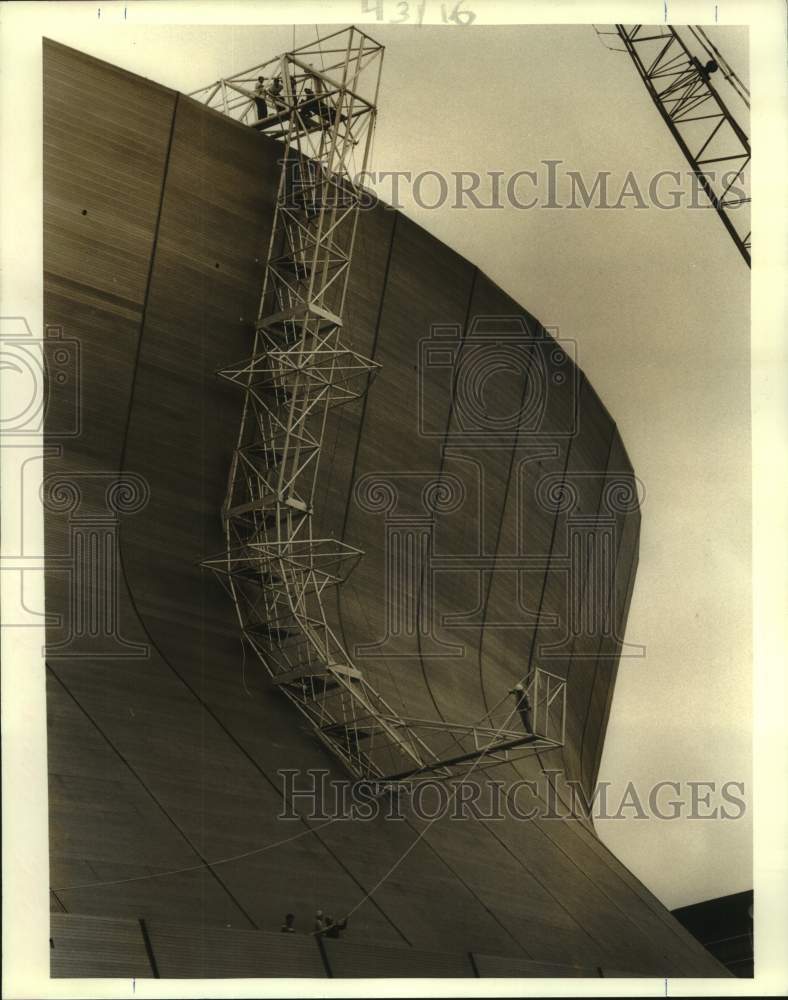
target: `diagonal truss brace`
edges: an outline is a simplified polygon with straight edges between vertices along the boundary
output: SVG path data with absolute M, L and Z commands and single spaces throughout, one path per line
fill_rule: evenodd
M 692 53 L 676 28 L 668 25 L 657 28 L 640 25 L 619 25 L 614 26 L 625 50 L 632 60 L 651 98 L 741 255 L 749 267 L 751 262 L 751 235 L 749 221 L 749 170 L 751 155 L 749 139 L 713 85 L 712 74 L 717 68 L 713 63 L 704 64 Z
M 251 355 L 218 373 L 242 392 L 243 410 L 222 513 L 226 551 L 204 562 L 232 598 L 243 638 L 265 667 L 271 682 L 295 706 L 321 740 L 356 777 L 385 783 L 417 780 L 424 776 L 452 778 L 470 766 L 489 765 L 562 743 L 566 683 L 555 677 L 542 715 L 537 707 L 533 731 L 492 726 L 492 720 L 471 726 L 403 717 L 377 692 L 350 657 L 328 620 L 323 602 L 327 588 L 342 584 L 362 553 L 352 545 L 313 533 L 312 515 L 328 408 L 359 397 L 379 366 L 341 341 L 343 311 L 362 191 L 355 180 L 366 171 L 375 119 L 383 47 L 352 27 L 218 82 L 192 95 L 225 114 L 282 141 L 284 151 L 273 226 Z M 258 118 L 255 81 L 276 74 L 265 118 Z M 538 707 L 537 690 L 548 691 L 550 675 L 536 670 L 530 689 Z M 442 743 L 449 737 L 451 752 Z

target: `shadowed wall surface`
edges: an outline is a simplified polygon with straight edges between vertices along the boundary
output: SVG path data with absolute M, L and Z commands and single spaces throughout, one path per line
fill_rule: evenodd
M 48 689 L 53 970 L 56 975 L 133 974 L 146 956 L 152 975 L 367 975 L 372 968 L 385 975 L 724 975 L 724 971 L 602 845 L 585 819 L 443 817 L 428 828 L 418 819 L 325 822 L 295 801 L 296 819 L 284 820 L 281 769 L 322 769 L 336 782 L 347 777 L 242 647 L 232 604 L 199 562 L 223 549 L 220 512 L 240 414 L 240 396 L 214 372 L 248 355 L 276 197 L 278 145 L 168 89 L 50 42 L 44 52 L 45 318 L 79 354 L 79 397 L 55 384 L 47 409 L 44 501 L 47 533 Z M 364 397 L 329 414 L 315 515 L 318 533 L 343 538 L 366 552 L 330 613 L 352 656 L 396 710 L 427 720 L 503 723 L 512 705 L 495 706 L 534 663 L 568 679 L 564 747 L 483 771 L 481 810 L 490 781 L 537 780 L 540 795 L 557 769 L 593 792 L 637 560 L 639 513 L 631 500 L 633 474 L 615 424 L 581 372 L 532 317 L 470 264 L 401 215 L 380 204 L 361 213 L 344 319 L 352 346 L 383 365 Z M 604 538 L 615 593 L 603 605 L 611 621 L 568 630 L 568 610 L 593 586 L 592 571 L 568 572 L 574 528 L 583 523 Z M 484 382 L 482 418 L 473 410 L 474 388 L 457 375 L 465 359 L 477 374 L 500 342 L 527 344 L 544 377 L 543 402 L 528 420 L 511 420 L 532 391 L 522 373 L 493 366 Z M 411 525 L 427 515 L 438 573 L 391 577 L 386 532 L 393 516 Z M 269 936 L 289 910 L 305 932 L 317 906 L 337 916 L 355 909 L 342 942 Z M 438 323 L 451 339 L 452 368 L 425 363 L 419 351 Z M 391 631 L 391 615 L 430 607 L 433 631 Z M 424 506 L 425 486 L 436 483 L 452 501 L 437 513 Z M 395 499 L 383 506 L 369 500 L 382 481 Z M 527 811 L 535 794 L 521 787 L 518 805 Z M 473 420 L 486 420 L 482 443 Z

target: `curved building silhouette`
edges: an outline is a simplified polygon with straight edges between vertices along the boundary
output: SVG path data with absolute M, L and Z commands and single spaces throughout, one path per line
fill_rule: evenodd
M 573 358 L 573 346 L 555 337 L 473 265 L 402 215 L 379 202 L 360 213 L 343 319 L 354 349 L 381 365 L 360 398 L 329 411 L 313 515 L 321 534 L 364 550 L 347 582 L 325 595 L 326 614 L 359 667 L 397 715 L 417 720 L 447 761 L 467 752 L 458 726 L 529 726 L 515 686 L 537 668 L 566 683 L 554 707 L 562 733 L 552 746 L 485 758 L 472 774 L 477 799 L 455 818 L 456 803 L 432 823 L 427 816 L 451 782 L 420 782 L 421 815 L 388 791 L 371 819 L 334 819 L 336 792 L 350 777 L 242 644 L 232 603 L 202 562 L 223 548 L 221 511 L 240 413 L 240 393 L 215 373 L 249 352 L 279 181 L 278 143 L 173 91 L 56 43 L 44 47 L 44 267 L 50 379 L 43 496 L 47 545 L 47 669 L 52 973 L 57 976 L 719 976 L 727 973 L 597 838 L 591 820 L 566 797 L 569 786 L 593 796 L 636 569 L 640 518 L 635 478 L 616 425 Z M 316 909 L 349 921 L 339 939 L 311 934 Z M 279 933 L 286 912 L 295 914 L 295 934 Z M 493 818 L 496 794 L 506 808 Z

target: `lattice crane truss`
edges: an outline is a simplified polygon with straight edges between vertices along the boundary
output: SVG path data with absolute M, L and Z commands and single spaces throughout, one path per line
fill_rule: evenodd
M 205 561 L 232 597 L 244 639 L 266 669 L 273 683 L 305 717 L 320 739 L 357 778 L 385 783 L 454 777 L 472 767 L 489 766 L 564 744 L 565 680 L 536 668 L 525 685 L 531 712 L 527 731 L 515 709 L 512 723 L 498 727 L 491 716 L 467 726 L 401 717 L 377 692 L 351 658 L 328 621 L 323 603 L 327 588 L 340 584 L 363 553 L 352 545 L 314 533 L 312 515 L 328 408 L 360 396 L 377 366 L 345 342 L 342 318 L 362 191 L 358 183 L 369 163 L 384 48 L 353 26 L 217 82 L 190 96 L 283 142 L 283 159 L 271 238 L 251 355 L 218 373 L 243 392 L 243 411 L 222 514 L 227 551 Z
M 733 84 L 738 80 L 700 26 L 688 26 L 680 30 L 668 25 L 657 27 L 617 24 L 615 32 L 632 60 L 647 90 L 704 191 L 746 263 L 751 264 L 750 197 L 750 143 L 747 135 L 721 97 L 713 82 L 716 73 Z M 737 94 L 749 106 L 749 93 L 740 86 L 735 86 Z

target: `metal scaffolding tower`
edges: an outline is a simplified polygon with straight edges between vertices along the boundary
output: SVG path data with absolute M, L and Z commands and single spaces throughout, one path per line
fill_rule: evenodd
M 649 94 L 703 189 L 743 258 L 749 266 L 751 262 L 749 171 L 751 152 L 748 137 L 712 83 L 712 77 L 719 71 L 749 108 L 749 94 L 700 26 L 688 26 L 680 31 L 672 26 L 618 25 L 615 32 L 634 64 Z
M 377 692 L 354 663 L 328 621 L 323 601 L 326 589 L 342 582 L 362 552 L 354 546 L 315 533 L 312 517 L 327 409 L 361 395 L 377 364 L 353 350 L 344 338 L 342 318 L 362 192 L 358 183 L 369 163 L 384 48 L 353 26 L 289 52 L 189 95 L 283 143 L 283 159 L 270 244 L 251 355 L 219 372 L 243 392 L 243 412 L 223 512 L 226 552 L 203 563 L 217 575 L 233 600 L 244 639 L 256 653 L 272 681 L 308 721 L 320 739 L 357 778 L 396 782 L 425 776 L 452 777 L 470 766 L 489 765 L 564 743 L 565 681 L 536 669 L 527 686 L 533 713 L 530 732 L 512 725 L 495 728 L 489 717 L 472 726 L 403 718 Z M 442 735 L 450 738 L 451 752 L 431 745 Z

